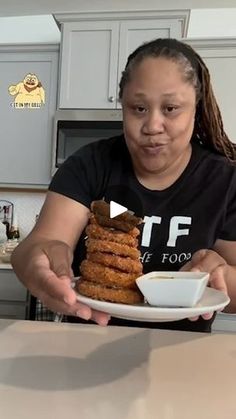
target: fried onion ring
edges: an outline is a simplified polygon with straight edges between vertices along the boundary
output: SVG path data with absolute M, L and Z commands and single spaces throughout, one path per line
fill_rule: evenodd
M 135 260 L 139 259 L 140 255 L 140 251 L 137 249 L 126 245 L 113 242 L 105 241 L 106 240 L 87 239 L 86 241 L 86 245 L 88 252 L 102 252 L 109 253 L 121 256 L 130 257 L 130 258 Z
M 119 269 L 124 272 L 141 274 L 142 270 L 142 263 L 138 260 L 134 260 L 128 257 L 122 257 L 106 253 L 94 252 L 87 252 L 87 259 L 93 262 L 102 264 L 103 265 L 114 268 Z
M 80 266 L 80 271 L 83 278 L 88 281 L 97 283 L 110 287 L 114 286 L 118 287 L 131 288 L 135 288 L 136 290 L 136 285 L 135 281 L 138 276 L 136 273 L 125 273 L 118 270 L 112 269 L 103 265 L 96 263 L 94 263 L 88 260 L 83 260 Z
M 93 222 L 94 217 L 95 219 L 97 224 L 101 225 L 99 226 L 114 228 L 117 230 L 120 230 L 129 234 L 135 237 L 139 234 L 139 230 L 132 224 L 125 222 L 117 220 L 114 218 L 107 217 L 99 214 L 93 214 L 91 217 L 91 222 Z
M 138 244 L 138 240 L 134 237 L 127 233 L 121 232 L 123 231 L 108 229 L 110 228 L 105 228 L 100 226 L 96 223 L 93 223 L 88 225 L 86 229 L 86 233 L 89 237 L 97 239 L 106 240 L 113 242 L 116 242 L 121 244 L 125 244 L 129 246 L 136 247 Z
M 93 201 L 91 204 L 91 209 L 93 213 L 97 215 L 97 214 L 110 218 L 110 204 L 106 202 L 103 200 L 96 200 L 98 201 Z M 128 210 L 123 213 L 115 217 L 116 220 L 125 223 L 132 225 L 134 227 L 141 223 L 142 219 L 132 214 L 131 214 Z
M 138 290 L 125 289 L 119 288 L 111 288 L 107 287 L 81 279 L 76 282 L 76 290 L 81 294 L 90 298 L 98 300 L 103 300 L 117 303 L 130 304 L 137 304 L 143 302 L 143 298 L 141 294 Z

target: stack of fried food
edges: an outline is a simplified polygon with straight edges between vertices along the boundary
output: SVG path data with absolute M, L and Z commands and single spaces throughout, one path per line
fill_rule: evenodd
M 80 266 L 81 277 L 76 286 L 77 291 L 83 295 L 95 299 L 119 303 L 130 304 L 135 304 L 143 301 L 143 297 L 138 288 L 135 281 L 142 273 L 142 264 L 139 259 L 141 252 L 137 249 L 139 230 L 136 226 L 142 222 L 141 218 L 132 215 L 128 211 L 114 218 L 110 218 L 110 205 L 102 200 L 92 202 L 90 220 L 86 230 L 87 237 L 86 241 L 87 251 L 87 256 Z

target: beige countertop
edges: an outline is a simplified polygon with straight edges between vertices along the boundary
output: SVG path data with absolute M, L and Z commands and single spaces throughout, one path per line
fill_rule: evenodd
M 11 264 L 9 263 L 2 263 L 0 258 L 0 269 L 5 269 L 9 270 L 10 268 L 12 270 L 13 269 Z
M 209 334 L 114 327 L 103 328 L 95 325 L 86 325 L 22 321 L 0 320 L 0 417 L 6 419 L 63 419 L 67 418 L 94 419 L 236 419 L 235 387 L 236 367 L 236 334 Z

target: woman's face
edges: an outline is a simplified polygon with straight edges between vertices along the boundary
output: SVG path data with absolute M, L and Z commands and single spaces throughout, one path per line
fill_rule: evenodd
M 180 66 L 174 62 L 163 57 L 155 58 L 151 57 L 145 59 L 133 69 L 130 78 L 123 91 L 122 101 L 124 128 L 124 132 L 128 149 L 131 155 L 135 170 L 140 173 L 145 174 L 157 174 L 166 172 L 178 163 L 184 161 L 185 155 L 190 155 L 191 146 L 190 142 L 194 126 L 196 99 L 195 89 L 191 84 L 184 81 Z

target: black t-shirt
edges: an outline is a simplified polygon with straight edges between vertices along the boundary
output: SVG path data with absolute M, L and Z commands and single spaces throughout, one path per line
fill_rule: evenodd
M 192 155 L 186 168 L 179 178 L 169 187 L 162 191 L 150 190 L 141 185 L 135 175 L 129 153 L 123 135 L 95 142 L 83 147 L 68 159 L 57 172 L 50 184 L 49 189 L 71 198 L 83 204 L 89 208 L 92 201 L 104 198 L 109 201 L 113 200 L 136 212 L 144 218 L 144 222 L 141 227 L 140 244 L 141 257 L 144 273 L 155 270 L 179 270 L 191 257 L 195 251 L 205 248 L 211 249 L 217 239 L 236 241 L 236 168 L 223 157 L 204 148 L 192 140 Z M 82 236 L 76 249 L 73 267 L 76 275 L 81 261 L 85 256 L 84 237 Z M 198 322 L 189 322 L 187 329 L 195 330 Z M 175 329 L 181 322 L 172 322 Z M 204 328 L 208 328 L 209 322 L 204 321 Z

